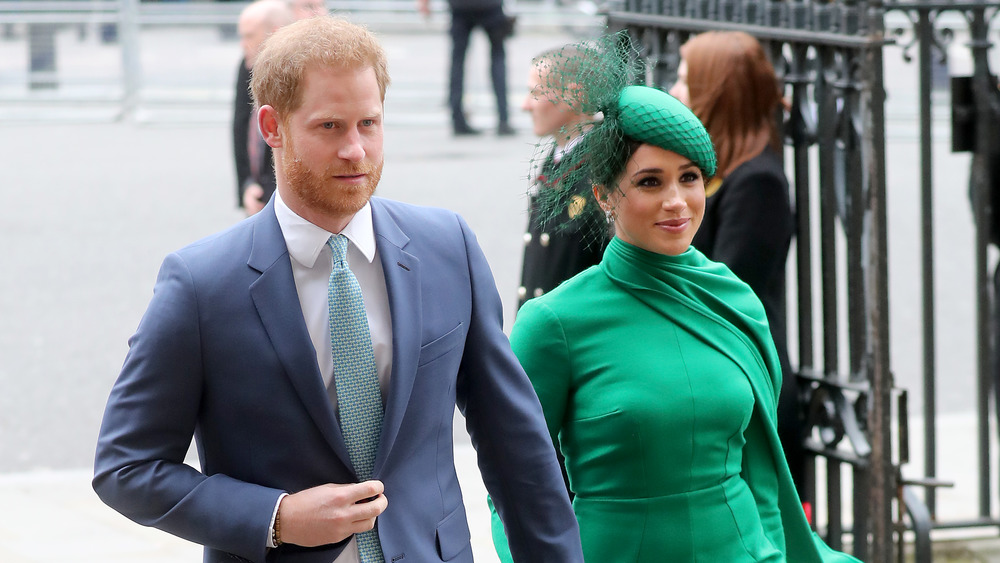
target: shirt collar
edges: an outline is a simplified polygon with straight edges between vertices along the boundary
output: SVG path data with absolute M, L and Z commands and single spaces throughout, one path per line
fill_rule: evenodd
M 329 239 L 333 234 L 319 227 L 303 218 L 290 209 L 276 191 L 274 199 L 274 211 L 291 258 L 307 268 L 312 268 Z M 363 208 L 357 212 L 340 234 L 345 235 L 363 255 L 370 264 L 374 260 L 376 248 L 372 215 L 370 203 L 366 202 Z
M 565 155 L 572 151 L 572 150 L 580 141 L 583 137 L 583 133 L 571 139 L 562 147 L 556 146 L 553 152 L 553 160 L 557 165 Z

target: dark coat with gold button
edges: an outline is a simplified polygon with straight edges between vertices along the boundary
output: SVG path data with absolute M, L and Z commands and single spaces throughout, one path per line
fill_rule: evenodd
M 580 212 L 588 199 L 592 197 L 592 187 L 589 179 L 584 178 L 576 182 L 572 190 L 580 197 L 573 197 L 559 216 L 544 222 L 538 207 L 536 194 L 530 197 L 528 229 L 524 236 L 525 244 L 522 267 L 521 285 L 518 290 L 518 309 L 528 300 L 552 290 L 562 282 L 601 261 L 607 241 L 594 236 L 589 228 L 571 220 Z M 542 167 L 542 172 L 537 181 L 537 190 L 549 189 L 556 180 L 551 177 L 555 167 L 551 152 Z

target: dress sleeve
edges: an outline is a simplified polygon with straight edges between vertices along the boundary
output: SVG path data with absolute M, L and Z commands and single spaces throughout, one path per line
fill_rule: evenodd
M 571 381 L 571 364 L 568 349 L 568 343 L 559 317 L 545 304 L 532 299 L 519 311 L 511 333 L 511 346 L 532 384 L 542 406 L 547 426 L 554 445 L 558 448 L 558 435 L 565 417 Z
M 548 429 L 554 445 L 558 451 L 558 436 L 564 418 L 570 384 L 570 373 L 566 340 L 558 317 L 545 305 L 540 303 L 538 299 L 528 300 L 519 311 L 511 333 L 511 347 L 528 376 L 541 403 Z M 491 514 L 491 530 L 495 548 L 499 559 L 503 563 L 513 563 L 503 524 L 491 500 L 487 498 Z

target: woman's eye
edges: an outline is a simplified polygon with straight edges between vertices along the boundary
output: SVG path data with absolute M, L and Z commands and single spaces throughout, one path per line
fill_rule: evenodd
M 693 172 L 686 172 L 681 177 L 681 181 L 685 183 L 690 183 L 698 181 L 700 178 L 700 174 Z
M 659 179 L 654 176 L 646 176 L 648 177 L 641 178 L 636 182 L 636 186 L 641 187 L 656 187 L 660 185 Z

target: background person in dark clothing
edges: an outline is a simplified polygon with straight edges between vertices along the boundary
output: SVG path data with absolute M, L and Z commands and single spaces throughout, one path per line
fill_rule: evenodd
M 513 135 L 515 132 L 509 124 L 508 116 L 505 49 L 504 42 L 511 31 L 511 22 L 504 13 L 502 0 L 448 0 L 451 16 L 450 35 L 452 44 L 449 85 L 449 103 L 451 110 L 453 131 L 455 135 L 474 135 L 482 133 L 468 124 L 463 105 L 465 59 L 471 33 L 476 27 L 481 27 L 487 34 L 490 44 L 491 79 L 497 104 L 497 135 Z M 429 0 L 418 0 L 418 8 L 425 17 L 430 15 Z
M 233 145 L 237 184 L 237 205 L 245 209 L 248 215 L 258 212 L 270 198 L 275 189 L 275 181 L 271 149 L 263 140 L 257 129 L 250 91 L 251 67 L 264 39 L 276 29 L 293 21 L 328 13 L 325 3 L 320 0 L 274 0 L 259 0 L 245 8 L 240 17 L 238 28 L 244 57 L 239 63 L 234 104 L 233 131 Z
M 567 155 L 567 162 L 576 162 L 571 154 L 593 121 L 594 116 L 586 114 L 573 107 L 572 102 L 559 98 L 562 89 L 561 76 L 576 74 L 580 71 L 567 69 L 567 65 L 579 65 L 584 59 L 584 54 L 576 52 L 573 45 L 562 49 L 546 51 L 534 59 L 527 81 L 529 91 L 520 108 L 530 114 L 535 135 L 544 138 L 539 146 L 551 147 L 544 150 L 541 165 L 530 190 L 528 229 L 524 236 L 524 249 L 521 282 L 518 292 L 518 309 L 528 300 L 550 291 L 564 281 L 591 266 L 600 262 L 606 241 L 589 236 L 588 227 L 572 220 L 581 213 L 592 187 L 588 177 L 575 180 L 571 190 L 577 197 L 571 197 L 558 217 L 546 221 L 538 205 L 539 190 L 567 188 L 560 185 L 560 164 Z

